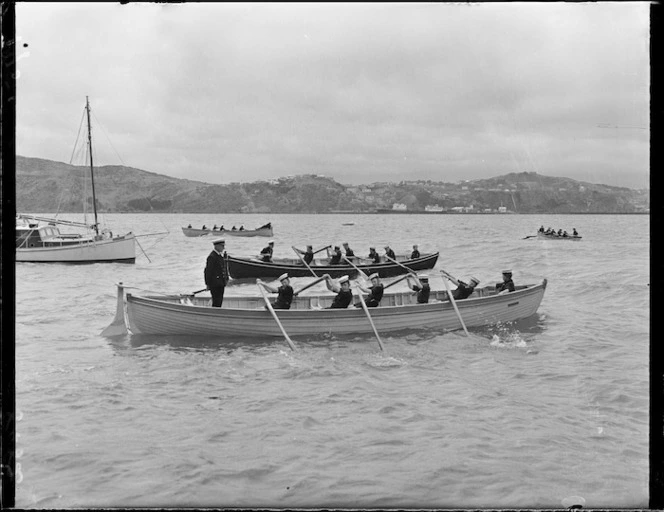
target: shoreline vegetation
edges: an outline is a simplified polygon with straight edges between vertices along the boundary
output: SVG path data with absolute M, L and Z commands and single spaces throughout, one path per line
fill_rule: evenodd
M 213 184 L 168 176 L 129 167 L 108 165 L 95 168 L 95 185 L 103 193 L 97 195 L 97 210 L 106 213 L 222 213 L 270 215 L 275 214 L 410 214 L 414 215 L 563 214 L 650 214 L 650 191 L 583 182 L 568 178 L 546 176 L 531 172 L 512 173 L 487 179 L 465 180 L 456 183 L 428 180 L 389 182 L 376 182 L 364 185 L 342 184 L 323 174 L 290 175 L 267 180 Z M 87 168 L 44 159 L 16 156 L 16 212 L 38 212 L 79 213 L 92 210 L 91 199 L 85 208 L 81 184 Z

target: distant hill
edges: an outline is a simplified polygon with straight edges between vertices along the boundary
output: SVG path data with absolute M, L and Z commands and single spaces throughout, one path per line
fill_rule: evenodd
M 218 185 L 172 177 L 125 166 L 102 166 L 95 169 L 95 188 L 98 210 L 102 212 L 227 213 L 324 213 L 338 211 L 372 212 L 380 208 L 392 208 L 394 203 L 404 204 L 411 211 L 420 211 L 433 204 L 447 210 L 472 207 L 472 211 L 496 211 L 502 206 L 517 213 L 634 213 L 647 211 L 649 207 L 649 192 L 581 182 L 570 179 L 544 176 L 533 173 L 514 173 L 494 178 L 453 183 L 422 181 L 383 182 L 357 186 L 343 185 L 328 177 L 312 174 L 284 177 L 272 180 Z M 89 168 L 44 159 L 16 156 L 17 212 L 48 212 L 81 213 L 85 196 L 91 206 Z

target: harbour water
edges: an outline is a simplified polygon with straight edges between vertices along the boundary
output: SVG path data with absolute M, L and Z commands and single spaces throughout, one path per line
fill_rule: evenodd
M 137 264 L 62 265 L 21 263 L 16 266 L 16 342 L 17 474 L 16 506 L 20 508 L 124 507 L 560 508 L 564 497 L 582 496 L 587 508 L 643 508 L 648 506 L 650 261 L 649 216 L 596 215 L 364 215 L 118 214 L 104 216 L 114 232 L 165 233 L 141 238 Z M 283 340 L 132 336 L 109 339 L 99 335 L 115 316 L 115 283 L 156 292 L 190 292 L 204 288 L 203 270 L 211 239 L 184 238 L 180 228 L 188 224 L 257 227 L 269 221 L 274 225 L 275 257 L 293 257 L 292 247 L 348 243 L 361 256 L 388 243 L 399 255 L 418 242 L 421 252 L 441 251 L 439 261 L 430 273 L 433 289 L 443 289 L 440 268 L 460 278 L 475 275 L 485 286 L 499 281 L 502 268 L 511 267 L 516 284 L 549 281 L 538 315 L 513 325 L 495 325 L 465 333 L 422 330 L 382 336 L 384 353 L 372 336 L 294 338 L 296 352 Z M 528 237 L 541 225 L 570 230 L 575 227 L 584 238 L 579 242 L 546 241 Z M 256 255 L 268 239 L 226 237 L 226 250 L 233 255 Z M 253 283 L 227 287 L 226 295 L 258 293 Z M 298 277 L 295 288 L 309 281 Z

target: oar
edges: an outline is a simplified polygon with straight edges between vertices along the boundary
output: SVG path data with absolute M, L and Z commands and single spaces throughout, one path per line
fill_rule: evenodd
M 324 247 L 313 252 L 313 254 L 317 254 L 317 253 L 327 249 L 333 246 L 329 245 L 325 247 Z
M 389 256 L 385 255 L 385 258 L 389 260 L 410 272 L 416 272 L 411 269 L 400 263 L 394 259 L 390 258 Z
M 209 288 L 205 287 L 207 288 L 204 288 L 200 290 L 192 292 L 190 295 L 195 295 L 199 293 L 203 292 L 209 289 Z
M 275 312 L 261 284 L 257 284 L 257 285 L 263 297 L 267 307 L 268 308 L 279 327 L 289 345 L 294 352 L 296 349 L 295 345 L 289 337 L 282 325 Z
M 407 275 L 401 277 L 392 282 L 387 285 L 384 286 L 384 289 L 386 289 L 408 278 L 409 277 L 408 273 Z
M 294 295 L 298 295 L 299 294 L 305 290 L 324 280 L 326 278 L 324 277 L 320 277 L 306 285 L 299 290 L 295 292 L 294 291 Z
M 384 351 L 384 347 L 375 326 L 364 300 L 362 293 L 358 292 L 359 297 L 361 305 L 369 321 L 374 332 L 380 347 L 381 351 Z
M 443 281 L 447 291 L 448 296 L 453 306 L 458 318 L 459 319 L 464 330 L 467 336 L 469 337 L 469 334 L 464 322 L 457 307 L 456 302 L 453 296 L 447 280 L 447 274 L 443 280 Z
M 365 272 L 360 269 L 354 264 L 353 264 L 345 255 L 341 257 L 346 261 L 361 274 L 366 278 L 368 278 L 368 276 Z
M 311 268 L 302 257 L 300 253 L 298 251 L 293 245 L 292 247 L 293 251 L 295 252 L 298 257 L 302 262 L 308 269 L 313 275 L 315 277 L 319 277 Z
M 531 235 L 527 236 L 523 238 L 522 239 L 524 240 L 532 237 L 536 237 L 536 235 Z

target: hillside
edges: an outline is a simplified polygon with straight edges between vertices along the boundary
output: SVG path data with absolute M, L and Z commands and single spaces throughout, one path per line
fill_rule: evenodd
M 311 174 L 280 178 L 272 180 L 218 185 L 172 177 L 124 166 L 102 166 L 95 169 L 95 188 L 99 212 L 229 213 L 234 212 L 257 213 L 324 213 L 338 211 L 372 212 L 378 209 L 391 209 L 396 202 L 411 211 L 420 211 L 429 206 L 451 211 L 493 212 L 502 207 L 518 213 L 634 213 L 647 211 L 649 207 L 649 192 L 581 182 L 566 178 L 558 178 L 529 173 L 514 173 L 494 178 L 453 183 L 426 181 L 404 181 L 397 183 L 375 183 L 358 186 L 345 186 L 328 177 Z M 63 212 L 75 213 L 83 211 L 83 198 L 91 196 L 88 168 L 42 159 L 16 156 L 17 208 L 19 212 Z

